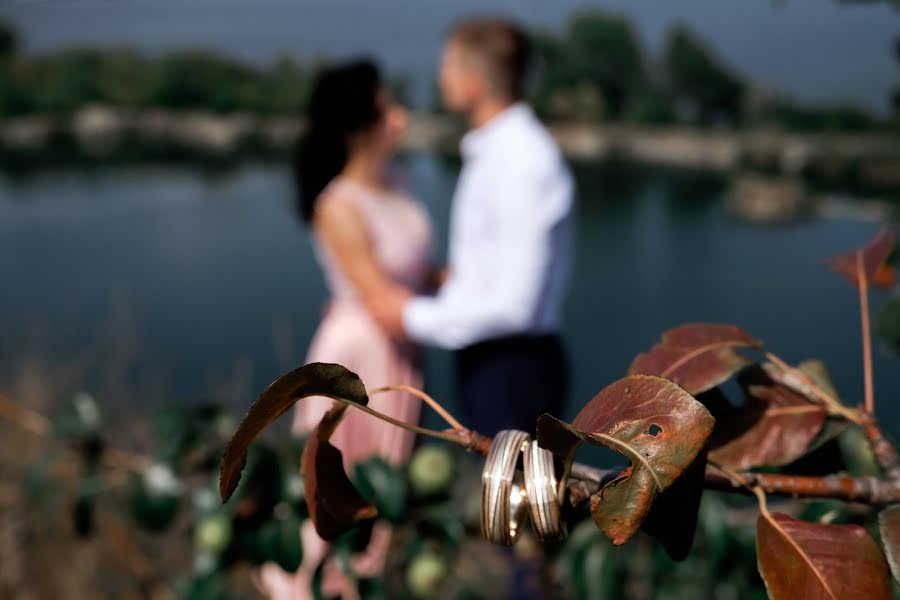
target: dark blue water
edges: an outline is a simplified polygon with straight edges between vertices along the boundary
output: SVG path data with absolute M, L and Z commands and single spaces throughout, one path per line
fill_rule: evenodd
M 26 400 L 50 405 L 82 388 L 94 392 L 116 418 L 144 414 L 164 403 L 216 397 L 241 410 L 277 375 L 301 363 L 325 299 L 325 289 L 304 231 L 293 216 L 289 175 L 280 165 L 250 164 L 218 174 L 173 166 L 40 171 L 25 179 L 0 179 L 0 389 Z M 822 258 L 863 244 L 878 227 L 872 223 L 812 219 L 781 227 L 750 226 L 731 218 L 722 207 L 727 182 L 719 175 L 664 171 L 643 167 L 605 167 L 595 164 L 576 167 L 579 189 L 577 262 L 565 316 L 565 332 L 575 367 L 575 385 L 567 418 L 604 386 L 623 375 L 635 354 L 652 346 L 664 329 L 689 321 L 729 322 L 741 325 L 789 362 L 817 356 L 827 362 L 842 394 L 849 402 L 862 400 L 862 380 L 856 291 L 821 266 Z M 442 244 L 457 165 L 424 154 L 405 160 L 414 185 L 432 212 Z M 876 407 L 887 429 L 900 435 L 900 359 L 875 350 Z M 452 406 L 448 356 L 436 351 L 428 354 L 429 390 Z M 875 294 L 872 307 L 876 313 L 886 298 Z

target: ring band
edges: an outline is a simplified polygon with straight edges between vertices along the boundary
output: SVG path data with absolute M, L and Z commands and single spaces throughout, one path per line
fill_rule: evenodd
M 552 453 L 540 447 L 536 441 L 532 441 L 525 446 L 523 453 L 523 462 L 524 478 L 533 529 L 541 542 L 547 542 L 559 540 L 565 536 L 565 525 L 561 518 L 561 509 L 557 478 L 555 474 L 554 462 Z
M 516 468 L 520 453 L 530 440 L 530 436 L 526 432 L 515 430 L 502 430 L 493 439 L 486 460 L 482 476 L 482 499 L 481 528 L 483 537 L 488 541 L 500 545 L 511 546 L 517 539 L 517 533 L 527 515 L 527 494 L 524 487 L 516 483 Z

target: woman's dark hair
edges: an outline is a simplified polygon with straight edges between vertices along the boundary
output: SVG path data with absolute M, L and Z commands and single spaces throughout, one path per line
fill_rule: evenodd
M 322 191 L 343 169 L 348 157 L 348 139 L 352 134 L 363 131 L 376 123 L 382 117 L 377 96 L 382 83 L 377 66 L 369 60 L 359 60 L 338 66 L 323 69 L 316 76 L 308 105 L 306 129 L 297 141 L 294 154 L 294 173 L 297 190 L 297 206 L 299 214 L 305 222 L 311 222 L 317 199 Z

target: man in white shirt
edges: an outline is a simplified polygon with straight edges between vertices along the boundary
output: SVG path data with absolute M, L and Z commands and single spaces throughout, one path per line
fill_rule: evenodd
M 449 267 L 446 280 L 434 297 L 399 298 L 382 323 L 419 342 L 456 351 L 459 400 L 468 424 L 484 435 L 494 435 L 498 430 L 514 428 L 534 432 L 537 417 L 546 411 L 560 416 L 568 388 L 568 366 L 559 336 L 560 313 L 569 271 L 573 193 L 572 178 L 554 141 L 522 99 L 529 52 L 527 38 L 516 26 L 498 20 L 472 20 L 461 23 L 451 32 L 444 49 L 439 80 L 446 107 L 465 116 L 473 127 L 462 140 L 463 165 L 453 202 L 450 231 Z

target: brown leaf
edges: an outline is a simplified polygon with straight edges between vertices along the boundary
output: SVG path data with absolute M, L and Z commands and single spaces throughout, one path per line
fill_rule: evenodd
M 880 272 L 885 266 L 886 260 L 890 256 L 895 240 L 895 234 L 886 227 L 881 229 L 865 247 L 854 251 L 829 258 L 824 261 L 829 268 L 849 280 L 858 290 L 861 286 L 863 276 L 868 283 L 876 281 L 877 274 L 880 282 L 884 278 L 884 274 Z M 858 254 L 862 255 L 862 272 L 859 268 Z
M 881 537 L 885 549 L 885 553 L 895 580 L 900 584 L 900 505 L 893 505 L 881 511 L 878 518 Z
M 219 493 L 226 502 L 236 488 L 246 462 L 248 449 L 257 436 L 270 424 L 305 396 L 324 396 L 345 402 L 326 413 L 307 441 L 301 461 L 305 490 L 310 516 L 320 536 L 324 539 L 332 539 L 352 528 L 359 520 L 374 517 L 377 510 L 363 499 L 344 472 L 341 452 L 328 441 L 349 405 L 367 405 L 368 399 L 364 385 L 358 376 L 340 365 L 323 363 L 313 363 L 294 370 L 278 378 L 263 391 L 252 405 L 226 447 L 222 461 Z
M 790 463 L 804 455 L 825 424 L 827 413 L 823 407 L 812 403 L 805 397 L 773 381 L 756 369 L 741 373 L 739 380 L 745 391 L 746 400 L 742 406 L 736 407 L 722 397 L 707 405 L 717 421 L 710 442 L 710 459 L 718 464 L 740 470 L 761 466 L 782 466 Z
M 340 365 L 321 363 L 313 363 L 294 370 L 278 378 L 265 389 L 254 402 L 225 448 L 221 466 L 220 491 L 223 501 L 228 500 L 239 482 L 241 472 L 245 465 L 249 446 L 266 427 L 292 407 L 299 399 L 310 396 L 325 396 L 355 404 L 367 405 L 368 399 L 364 385 L 358 376 Z
M 887 565 L 876 544 L 863 527 L 856 525 L 827 525 L 805 522 L 780 513 L 763 514 L 757 520 L 757 550 L 758 566 L 772 600 L 791 599 L 815 600 L 820 599 L 841 600 L 846 599 L 889 600 L 891 596 Z
M 344 405 L 334 408 L 325 414 L 307 440 L 301 460 L 301 472 L 304 477 L 304 490 L 310 517 L 319 536 L 326 540 L 333 540 L 350 530 L 360 521 L 377 516 L 376 508 L 366 501 L 352 483 L 345 472 L 341 452 L 328 441 L 348 406 Z
M 698 394 L 717 386 L 730 378 L 735 373 L 752 362 L 735 352 L 734 348 L 760 348 L 760 343 L 738 327 L 730 325 L 701 323 L 683 325 L 664 333 L 661 341 L 648 352 L 637 355 L 629 370 L 629 374 L 641 374 L 654 375 L 672 380 L 692 394 Z
M 706 408 L 673 382 L 655 376 L 631 375 L 616 382 L 604 389 L 583 408 L 571 425 L 546 414 L 539 418 L 536 434 L 540 445 L 569 460 L 582 441 L 615 449 L 630 459 L 631 465 L 592 497 L 592 512 L 595 522 L 616 545 L 623 544 L 634 535 L 647 515 L 657 495 L 671 486 L 702 450 L 713 428 L 714 420 Z

